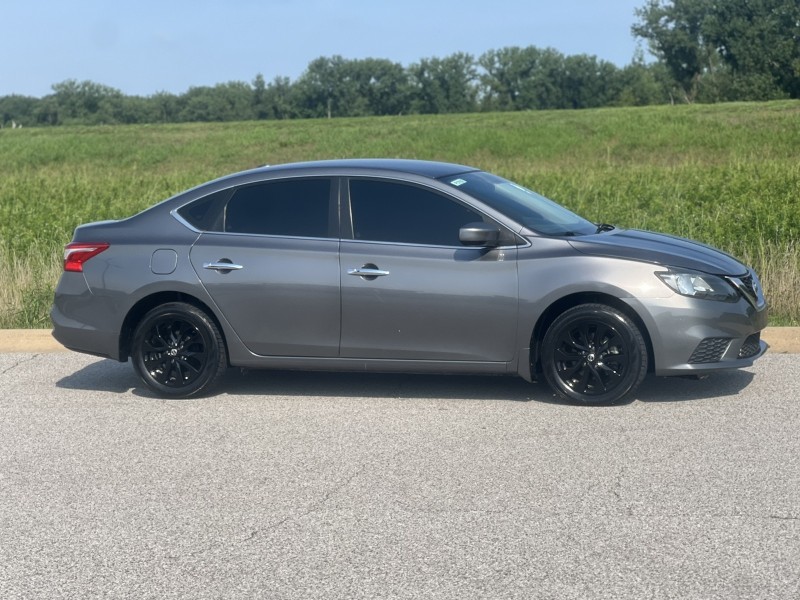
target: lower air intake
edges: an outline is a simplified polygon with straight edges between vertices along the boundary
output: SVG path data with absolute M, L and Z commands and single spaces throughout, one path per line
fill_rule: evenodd
M 689 360 L 689 364 L 708 363 L 719 362 L 730 345 L 731 338 L 706 338 L 696 347 Z
M 741 359 L 749 358 L 756 355 L 760 352 L 760 331 L 759 333 L 753 334 L 747 338 L 741 347 L 738 354 L 738 358 Z

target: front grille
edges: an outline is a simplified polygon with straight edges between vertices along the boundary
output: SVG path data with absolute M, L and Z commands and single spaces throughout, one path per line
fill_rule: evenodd
M 759 308 L 765 304 L 765 300 L 757 278 L 750 272 L 745 275 L 738 277 L 729 277 L 727 278 L 754 307 Z
M 757 297 L 757 293 L 752 275 L 748 274 L 739 278 L 739 279 L 747 291 L 753 298 Z
M 690 364 L 719 362 L 730 345 L 731 338 L 707 338 L 700 342 L 689 359 Z
M 738 354 L 738 358 L 741 359 L 749 358 L 756 355 L 760 352 L 760 332 L 750 335 L 745 341 L 741 347 Z

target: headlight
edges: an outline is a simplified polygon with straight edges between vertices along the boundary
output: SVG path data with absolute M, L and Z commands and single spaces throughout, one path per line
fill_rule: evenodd
M 734 302 L 738 300 L 739 296 L 738 292 L 722 278 L 708 274 L 692 272 L 660 272 L 656 273 L 661 280 L 674 291 L 679 294 L 690 297 L 729 302 Z

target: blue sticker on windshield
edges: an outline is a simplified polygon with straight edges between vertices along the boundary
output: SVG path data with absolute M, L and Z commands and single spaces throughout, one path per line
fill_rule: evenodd
M 459 178 L 450 182 L 451 184 L 452 185 L 458 187 L 466 183 L 467 183 L 467 181 Z

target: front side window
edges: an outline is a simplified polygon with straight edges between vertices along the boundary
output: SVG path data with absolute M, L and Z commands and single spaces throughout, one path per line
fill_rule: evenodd
M 480 214 L 461 204 L 440 194 L 417 186 L 385 181 L 356 179 L 349 182 L 350 201 L 354 239 L 361 240 L 447 246 L 460 246 L 459 231 L 464 225 L 484 221 Z
M 225 213 L 225 231 L 231 233 L 307 237 L 331 237 L 330 199 L 331 181 L 327 179 L 312 179 L 272 181 L 242 187 L 236 190 L 227 205 Z

